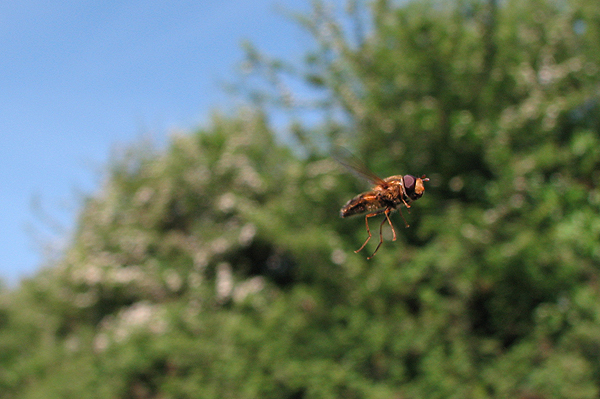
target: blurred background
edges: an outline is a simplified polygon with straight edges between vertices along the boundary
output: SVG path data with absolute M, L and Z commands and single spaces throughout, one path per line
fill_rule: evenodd
M 227 110 L 234 108 L 230 86 L 238 78 L 244 53 L 243 42 L 250 41 L 272 55 L 298 61 L 308 48 L 310 36 L 292 21 L 292 13 L 310 11 L 310 2 L 270 1 L 189 2 L 141 1 L 114 2 L 66 1 L 59 4 L 35 0 L 0 4 L 0 102 L 0 185 L 3 189 L 0 198 L 0 260 L 0 277 L 13 286 L 21 277 L 29 276 L 50 257 L 60 252 L 68 242 L 83 197 L 96 190 L 111 157 L 138 139 L 147 139 L 164 146 L 170 131 L 190 129 L 209 120 L 214 109 Z
M 24 165 L 8 175 L 28 212 L 8 194 L 4 208 L 20 210 L 44 251 L 36 258 L 26 254 L 13 261 L 21 266 L 0 292 L 0 390 L 5 398 L 70 397 L 129 398 L 597 398 L 600 394 L 600 192 L 598 188 L 600 156 L 600 4 L 595 0 L 491 0 L 395 2 L 382 0 L 293 4 L 283 20 L 271 5 L 173 6 L 150 4 L 87 6 L 66 3 L 63 9 L 7 8 L 6 32 L 21 32 L 3 44 L 23 65 L 1 64 L 13 77 L 23 69 L 30 78 L 4 84 L 30 97 L 5 99 L 7 147 L 27 147 L 1 157 Z M 365 259 L 378 243 L 374 238 L 360 254 L 353 253 L 367 237 L 363 217 L 339 219 L 341 205 L 370 186 L 343 169 L 330 156 L 333 145 L 347 148 L 382 178 L 397 174 L 428 175 L 425 195 L 404 213 L 410 228 L 394 213 L 397 242 L 385 224 L 383 245 L 372 260 Z M 38 37 L 34 32 L 51 24 L 53 35 Z M 16 51 L 22 42 L 37 50 L 31 53 Z M 66 140 L 47 134 L 64 130 L 70 132 Z M 65 198 L 71 203 L 66 210 L 52 202 Z M 255 13 L 266 21 L 249 27 Z M 204 32 L 201 20 L 218 27 Z M 17 142 L 19 129 L 31 139 Z M 23 114 L 39 103 L 40 113 Z M 37 19 L 35 27 L 16 22 Z M 33 173 L 42 183 L 29 183 Z

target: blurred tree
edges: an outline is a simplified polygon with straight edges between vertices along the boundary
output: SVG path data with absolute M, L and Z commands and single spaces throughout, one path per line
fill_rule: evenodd
M 253 107 L 228 116 L 215 115 L 211 125 L 191 135 L 176 135 L 165 152 L 141 145 L 114 160 L 101 191 L 86 202 L 72 244 L 62 260 L 12 291 L 0 291 L 0 390 L 6 398 L 96 397 L 101 398 L 391 398 L 597 398 L 600 392 L 600 253 L 599 128 L 600 4 L 597 0 L 463 1 L 430 1 L 401 4 L 380 0 L 365 6 L 349 1 L 349 14 L 340 18 L 328 5 L 315 1 L 313 14 L 299 18 L 318 43 L 303 67 L 269 59 L 249 46 L 245 67 L 249 78 L 265 79 L 272 87 L 246 85 Z M 324 153 L 332 142 L 348 146 L 383 176 L 400 173 L 427 174 L 433 180 L 409 216 L 411 228 L 401 231 L 396 243 L 386 242 L 373 261 L 352 253 L 365 239 L 363 219 L 339 220 L 339 207 L 366 186 L 341 171 Z M 321 125 L 302 121 L 306 104 L 285 86 L 294 75 L 316 89 L 315 111 L 323 117 Z M 293 113 L 294 151 L 280 143 L 267 120 L 275 105 Z

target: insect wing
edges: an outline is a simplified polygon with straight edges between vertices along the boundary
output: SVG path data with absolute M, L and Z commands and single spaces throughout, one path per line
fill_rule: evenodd
M 385 181 L 369 170 L 365 164 L 348 150 L 342 147 L 334 146 L 332 152 L 333 158 L 352 173 L 361 178 L 365 179 L 374 184 L 377 185 L 387 186 L 388 185 Z

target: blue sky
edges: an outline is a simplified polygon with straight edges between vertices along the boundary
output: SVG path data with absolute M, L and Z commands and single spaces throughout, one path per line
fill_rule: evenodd
M 60 247 L 74 226 L 82 195 L 97 190 L 103 170 L 113 150 L 125 147 L 148 134 L 160 142 L 173 130 L 189 130 L 206 122 L 212 110 L 227 105 L 228 98 L 221 83 L 235 81 L 236 67 L 243 58 L 241 42 L 248 39 L 265 53 L 297 61 L 311 43 L 308 35 L 280 10 L 309 11 L 309 1 L 279 0 L 210 0 L 188 1 L 148 0 L 111 1 L 63 1 L 23 0 L 0 2 L 0 192 L 0 278 L 11 285 L 32 274 L 44 264 L 43 244 L 53 243 Z

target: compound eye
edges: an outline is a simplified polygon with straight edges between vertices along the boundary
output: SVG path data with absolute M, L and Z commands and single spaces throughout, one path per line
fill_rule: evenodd
M 416 180 L 414 176 L 410 175 L 404 175 L 403 178 L 404 186 L 407 191 L 410 192 L 414 191 L 415 187 L 415 184 Z

